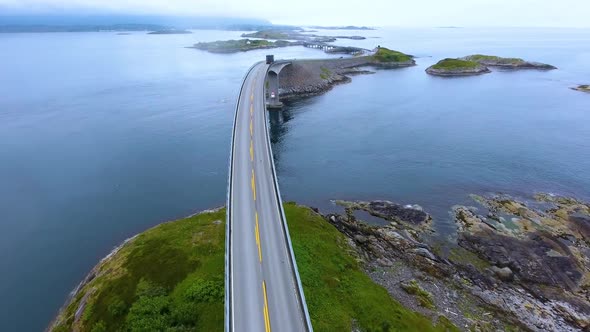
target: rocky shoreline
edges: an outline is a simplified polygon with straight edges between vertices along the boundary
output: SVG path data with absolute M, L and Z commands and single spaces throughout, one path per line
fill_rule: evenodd
M 590 285 L 590 204 L 571 198 L 538 193 L 532 200 L 520 200 L 502 193 L 483 196 L 472 195 L 474 206 L 454 206 L 451 212 L 457 226 L 456 240 L 440 241 L 432 240 L 431 217 L 418 206 L 404 206 L 387 201 L 357 202 L 336 201 L 346 210 L 344 214 L 328 214 L 323 216 L 350 239 L 349 243 L 359 255 L 372 279 L 388 289 L 391 295 L 406 306 L 432 317 L 443 314 L 463 330 L 504 330 L 511 328 L 534 331 L 578 331 L 590 328 L 590 303 L 588 290 Z M 374 226 L 357 219 L 354 212 L 360 210 L 390 222 L 385 226 Z

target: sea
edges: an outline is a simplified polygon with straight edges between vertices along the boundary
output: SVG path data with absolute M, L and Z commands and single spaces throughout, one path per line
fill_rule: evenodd
M 47 327 L 70 293 L 96 263 L 122 241 L 157 224 L 225 204 L 232 123 L 241 82 L 248 68 L 271 52 L 278 59 L 294 59 L 340 57 L 302 46 L 228 54 L 212 54 L 187 47 L 202 41 L 238 39 L 242 31 L 196 31 L 183 35 L 149 35 L 145 32 L 5 33 L 0 35 L 0 331 L 40 331 Z M 448 212 L 454 204 L 471 204 L 470 194 L 505 193 L 529 199 L 535 192 L 548 192 L 590 200 L 590 94 L 569 89 L 579 84 L 590 84 L 590 29 L 509 28 L 382 28 L 370 31 L 318 30 L 317 35 L 365 35 L 365 40 L 340 39 L 333 44 L 372 49 L 378 45 L 415 55 L 417 66 L 402 69 L 376 70 L 374 74 L 354 76 L 349 84 L 339 85 L 323 95 L 288 102 L 283 110 L 269 114 L 271 140 L 283 199 L 317 207 L 322 211 L 339 211 L 333 200 L 389 200 L 403 204 L 418 204 L 433 216 L 439 234 L 453 234 L 454 224 Z M 494 71 L 483 76 L 446 78 L 428 76 L 423 70 L 441 59 L 479 53 L 522 58 L 556 65 L 557 71 Z

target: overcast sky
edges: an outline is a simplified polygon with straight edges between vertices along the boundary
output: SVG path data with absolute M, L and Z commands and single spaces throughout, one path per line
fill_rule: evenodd
M 353 1 L 321 0 L 278 1 L 268 0 L 0 0 L 0 11 L 37 12 L 82 10 L 88 12 L 101 11 L 113 11 L 125 14 L 156 14 L 242 17 L 267 19 L 276 24 L 318 25 L 417 26 L 499 26 L 590 27 L 590 0 L 406 0 L 402 1 L 390 0 Z

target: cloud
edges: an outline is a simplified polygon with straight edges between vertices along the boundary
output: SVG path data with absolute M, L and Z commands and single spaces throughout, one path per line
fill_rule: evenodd
M 303 0 L 287 2 L 279 2 L 264 0 L 71 0 L 0 0 L 0 8 L 25 13 L 56 13 L 78 11 L 87 13 L 98 12 L 108 12 L 128 14 L 186 15 L 266 18 L 276 23 L 297 24 L 346 25 L 351 24 L 377 26 L 441 26 L 445 25 L 464 26 L 559 26 L 590 27 L 590 22 L 586 17 L 590 10 L 590 0 L 564 0 L 560 1 L 548 0 L 418 0 L 410 1 L 374 0 L 365 3 L 336 0 Z

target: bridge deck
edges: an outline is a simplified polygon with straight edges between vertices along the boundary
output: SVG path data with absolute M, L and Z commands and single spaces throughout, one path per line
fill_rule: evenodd
M 305 331 L 311 330 L 304 299 L 299 284 L 288 233 L 283 217 L 282 207 L 276 181 L 267 128 L 264 94 L 264 85 L 268 65 L 260 63 L 252 68 L 245 79 L 239 98 L 234 127 L 230 173 L 228 224 L 228 258 L 226 265 L 228 276 L 226 330 L 233 331 Z

